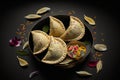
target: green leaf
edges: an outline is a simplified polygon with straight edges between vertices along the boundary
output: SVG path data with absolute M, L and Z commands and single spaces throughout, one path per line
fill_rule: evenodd
M 49 30 L 49 26 L 43 26 L 42 31 L 43 31 L 47 33 Z
M 82 42 L 86 45 L 91 44 L 89 43 L 91 42 L 87 41 Z
M 28 56 L 28 52 L 27 52 L 23 50 L 19 50 L 15 53 L 21 56 Z

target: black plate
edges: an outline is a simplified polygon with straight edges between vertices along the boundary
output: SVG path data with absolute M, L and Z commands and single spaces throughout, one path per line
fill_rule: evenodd
M 87 41 L 86 48 L 87 48 L 87 54 L 82 58 L 85 59 L 88 55 L 89 54 L 92 47 L 92 44 L 93 44 L 93 39 L 90 30 L 85 26 L 85 34 L 84 37 L 80 41 L 86 43 Z M 49 26 L 50 23 L 49 23 L 50 21 L 49 21 L 49 17 L 45 18 L 39 21 L 32 29 L 31 31 L 33 31 L 33 30 L 42 30 L 42 29 L 44 26 Z M 56 15 L 54 17 L 58 18 L 59 20 L 61 20 L 63 23 L 65 27 L 67 29 L 69 25 L 69 21 L 70 21 L 70 16 L 67 15 Z M 30 35 L 29 35 L 29 44 L 30 44 L 30 47 L 33 53 L 33 47 L 35 47 L 33 46 L 33 41 L 32 41 L 33 39 L 32 39 L 32 34 L 30 33 Z M 41 56 L 39 56 L 39 58 L 41 58 Z M 49 30 L 47 34 L 49 33 Z M 83 60 L 80 60 L 83 61 Z M 45 51 L 46 52 L 46 51 Z M 37 56 L 38 57 L 38 56 Z M 42 57 L 43 57 L 43 56 Z
M 0 3 L 1 8 L 0 25 L 0 38 L 1 36 L 0 42 L 1 46 L 0 47 L 0 60 L 1 66 L 0 64 L 1 74 L 1 79 L 6 80 L 29 80 L 29 77 L 28 77 L 31 72 L 35 70 L 39 70 L 40 71 L 40 75 L 34 77 L 32 80 L 114 80 L 118 80 L 119 75 L 120 71 L 119 69 L 120 67 L 119 63 L 120 59 L 120 53 L 119 49 L 120 43 L 120 36 L 119 38 L 120 30 L 120 16 L 119 11 L 120 9 L 118 0 L 2 0 Z M 20 26 L 20 24 L 26 23 L 27 19 L 24 19 L 24 16 L 29 14 L 32 13 L 36 13 L 36 11 L 40 8 L 46 6 L 51 7 L 51 11 L 45 14 L 41 15 L 42 17 L 40 20 L 50 15 L 67 15 L 69 11 L 75 11 L 74 16 L 76 16 L 82 20 L 89 30 L 94 32 L 93 27 L 84 21 L 83 16 L 84 14 L 95 19 L 96 25 L 96 30 L 95 28 L 96 34 L 92 36 L 97 40 L 93 42 L 96 43 L 102 43 L 107 45 L 108 49 L 108 51 L 103 53 L 103 57 L 102 55 L 101 59 L 103 62 L 103 67 L 101 72 L 97 74 L 96 72 L 96 68 L 91 68 L 87 66 L 87 62 L 95 58 L 93 58 L 94 53 L 90 53 L 88 57 L 85 59 L 87 59 L 82 65 L 77 67 L 78 68 L 73 68 L 76 70 L 70 71 L 71 70 L 63 71 L 57 70 L 51 67 L 42 65 L 37 62 L 32 55 L 28 56 L 20 56 L 28 61 L 30 65 L 26 68 L 23 68 L 19 66 L 18 61 L 16 57 L 17 56 L 16 51 L 22 49 L 22 46 L 16 48 L 14 47 L 10 47 L 8 43 L 8 41 L 16 35 L 15 33 Z M 75 71 L 79 71 L 80 70 L 84 70 L 89 72 L 93 74 L 93 76 L 89 77 L 81 77 L 76 74 Z M 27 26 L 27 30 L 26 33 L 30 31 L 34 24 L 35 24 L 39 21 L 37 20 L 32 22 L 34 23 L 32 24 Z M 103 33 L 103 35 L 100 34 Z M 105 39 L 104 40 L 104 41 L 101 40 Z

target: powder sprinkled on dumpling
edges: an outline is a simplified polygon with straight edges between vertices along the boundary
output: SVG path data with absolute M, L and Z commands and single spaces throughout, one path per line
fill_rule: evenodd
M 50 31 L 49 35 L 56 37 L 60 37 L 65 31 L 65 28 L 63 23 L 61 23 L 63 22 L 58 19 L 52 16 L 49 16 L 50 20 Z
M 85 29 L 84 25 L 80 19 L 76 17 L 72 16 L 70 16 L 70 24 L 68 28 L 65 32 L 66 33 L 62 33 L 64 34 L 60 37 L 65 41 L 75 40 L 79 40 L 82 39 L 85 33 Z
M 45 50 L 49 45 L 50 41 L 50 39 L 48 35 L 44 32 L 39 30 L 33 30 L 35 31 L 31 31 L 33 39 L 34 49 L 33 50 L 33 54 L 38 54 Z

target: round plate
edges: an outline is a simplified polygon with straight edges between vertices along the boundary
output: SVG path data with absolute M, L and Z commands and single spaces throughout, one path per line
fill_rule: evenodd
M 82 58 L 85 59 L 88 55 L 89 54 L 92 47 L 93 41 L 92 35 L 89 29 L 85 26 L 85 33 L 84 37 L 80 40 L 82 42 L 86 45 L 87 51 L 86 55 Z M 42 19 L 38 22 L 38 23 L 34 25 L 31 31 L 36 30 L 43 30 L 41 29 L 45 26 L 49 26 L 50 22 L 49 24 L 49 17 L 46 18 Z M 70 16 L 66 15 L 57 15 L 53 16 L 55 17 L 62 21 L 66 29 L 68 28 L 70 19 Z M 31 51 L 33 52 L 33 46 L 34 48 L 32 39 L 32 35 L 30 32 L 29 39 L 29 43 Z M 49 32 L 48 30 L 47 35 Z

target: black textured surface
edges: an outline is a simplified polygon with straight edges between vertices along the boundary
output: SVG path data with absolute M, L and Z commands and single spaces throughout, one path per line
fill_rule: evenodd
M 29 73 L 35 70 L 39 70 L 41 73 L 40 75 L 33 78 L 33 80 L 81 80 L 79 79 L 86 80 L 110 80 L 117 79 L 119 76 L 119 71 L 120 73 L 119 66 L 119 55 L 120 57 L 119 50 L 119 46 L 120 42 L 119 35 L 120 28 L 119 23 L 119 12 L 118 12 L 120 9 L 117 1 L 102 1 L 104 0 L 97 1 L 89 0 L 91 1 L 71 0 L 58 0 L 60 1 L 54 0 L 17 0 L 15 1 L 11 0 L 9 1 L 5 1 L 0 3 L 2 12 L 1 10 L 0 22 L 1 20 L 0 27 L 0 38 L 1 36 L 0 43 L 0 69 L 2 76 L 1 74 L 3 80 L 29 80 Z M 102 56 L 103 64 L 103 70 L 98 74 L 95 73 L 95 69 L 90 68 L 86 67 L 85 63 L 82 63 L 85 65 L 81 65 L 80 69 L 66 70 L 61 70 L 55 69 L 49 66 L 42 66 L 36 62 L 32 56 L 30 57 L 25 57 L 28 61 L 31 64 L 26 68 L 21 68 L 18 64 L 18 62 L 16 58 L 16 50 L 20 48 L 15 48 L 9 47 L 8 43 L 9 39 L 15 36 L 16 29 L 18 28 L 20 24 L 25 22 L 24 16 L 30 13 L 35 13 L 37 9 L 42 8 L 40 7 L 47 6 L 51 8 L 52 12 L 47 13 L 46 16 L 44 14 L 43 18 L 50 15 L 66 15 L 68 11 L 73 10 L 77 13 L 73 15 L 79 17 L 88 27 L 91 31 L 91 26 L 90 26 L 84 21 L 83 16 L 85 14 L 89 16 L 96 16 L 96 20 L 95 18 L 97 28 L 96 29 L 97 35 L 96 33 L 97 39 L 95 43 L 102 43 L 100 33 L 104 33 L 103 39 L 104 37 L 105 41 L 104 43 L 108 46 L 108 51 L 104 53 L 103 58 Z M 93 75 L 92 77 L 82 78 L 75 74 L 74 70 L 87 70 L 94 74 Z M 30 30 L 37 21 L 34 24 L 27 27 L 28 31 Z M 59 12 L 62 10 L 64 12 Z

